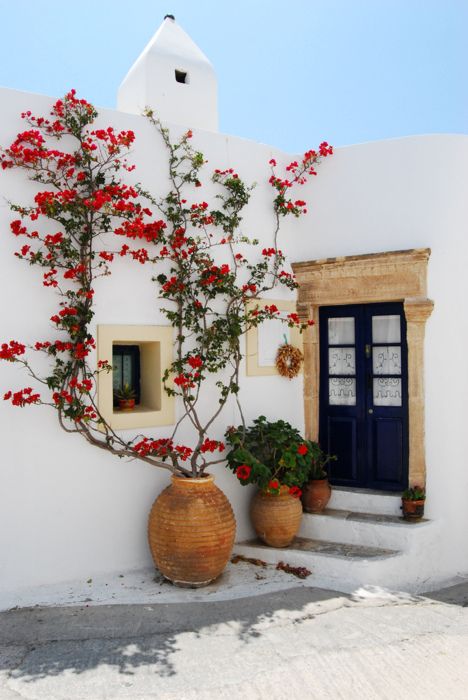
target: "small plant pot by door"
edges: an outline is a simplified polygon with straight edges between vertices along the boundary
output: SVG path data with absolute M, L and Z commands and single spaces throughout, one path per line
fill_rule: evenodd
M 154 503 L 149 516 L 148 527 L 149 543 L 154 562 L 162 575 L 176 585 L 183 587 L 202 587 L 213 581 L 221 574 L 229 560 L 234 543 L 236 527 L 235 518 L 230 503 L 222 491 L 215 485 L 213 475 L 200 478 L 186 478 L 173 475 L 171 485 L 162 492 Z
M 297 534 L 300 526 L 302 515 L 302 507 L 299 499 L 290 495 L 288 487 L 282 486 L 278 495 L 272 495 L 259 491 L 253 498 L 250 512 L 253 525 L 257 535 L 263 542 L 270 546 L 280 548 L 288 546 Z
M 119 410 L 124 411 L 130 411 L 134 410 L 135 406 L 135 399 L 119 399 L 118 402 L 119 406 Z
M 327 478 L 323 479 L 310 480 L 303 488 L 302 499 L 304 510 L 309 513 L 321 513 L 326 508 L 331 496 L 331 488 Z
M 425 500 L 420 500 L 402 499 L 402 504 L 403 518 L 408 521 L 417 521 L 423 518 L 424 512 Z

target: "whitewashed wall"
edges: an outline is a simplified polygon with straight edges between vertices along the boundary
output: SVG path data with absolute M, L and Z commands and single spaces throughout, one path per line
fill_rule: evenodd
M 294 255 L 296 261 L 328 257 L 424 247 L 431 247 L 432 253 L 429 262 L 428 295 L 435 303 L 434 310 L 427 323 L 425 368 L 426 408 L 427 516 L 441 524 L 437 556 L 432 558 L 433 579 L 468 572 L 468 547 L 466 543 L 468 512 L 465 501 L 468 490 L 468 458 L 466 444 L 468 413 L 468 372 L 465 354 L 468 341 L 468 317 L 465 306 L 468 295 L 468 236 L 468 201 L 467 192 L 468 136 L 439 134 L 395 139 L 340 148 L 331 161 L 326 163 L 315 183 L 309 220 L 300 222 L 303 244 Z
M 300 193 L 310 204 L 308 216 L 299 222 L 287 222 L 281 247 L 294 260 L 431 246 L 429 293 L 437 305 L 427 327 L 427 411 L 428 515 L 443 521 L 444 533 L 436 566 L 440 576 L 468 571 L 468 549 L 464 544 L 468 515 L 464 497 L 468 486 L 464 439 L 467 386 L 464 352 L 468 339 L 468 326 L 463 304 L 468 283 L 465 271 L 467 210 L 465 165 L 468 148 L 468 137 L 439 135 L 380 142 L 339 149 L 335 156 L 322 164 L 318 177 Z M 120 461 L 59 430 L 53 411 L 33 406 L 18 410 L 0 400 L 0 421 L 2 436 L 0 479 L 0 608 L 2 591 L 18 590 L 41 584 L 87 578 L 96 575 L 146 566 L 151 562 L 146 540 L 146 517 L 153 499 L 169 483 L 169 475 L 140 463 Z M 57 297 L 41 285 L 40 272 L 12 256 L 21 244 L 9 232 L 10 213 L 5 200 L 23 201 L 35 191 L 20 172 L 0 173 L 0 295 L 1 343 L 13 339 L 29 342 L 51 335 L 47 319 L 56 311 Z M 292 158 L 264 145 L 208 132 L 194 132 L 194 145 L 206 154 L 209 168 L 235 167 L 245 180 L 258 182 L 244 226 L 245 234 L 261 238 L 261 246 L 267 244 L 272 226 L 268 162 L 272 156 L 286 165 Z M 113 276 L 96 284 L 96 323 L 151 324 L 165 322 L 155 306 L 149 268 L 123 260 L 115 264 Z M 248 421 L 263 413 L 272 419 L 285 418 L 303 429 L 302 378 L 289 381 L 276 377 L 243 377 L 241 396 Z M 166 157 L 158 136 L 142 117 L 102 110 L 100 123 L 124 129 L 135 129 L 137 140 L 132 157 L 138 168 L 127 180 L 140 182 L 153 192 L 166 192 Z M 22 128 L 18 115 L 27 108 L 37 114 L 46 113 L 53 101 L 49 98 L 1 89 L 0 143 L 7 146 Z M 252 535 L 247 513 L 251 489 L 239 487 L 235 478 L 221 466 L 215 469 L 217 482 L 229 496 L 236 513 L 239 540 Z M 0 392 L 29 384 L 16 366 L 0 362 Z M 221 438 L 226 426 L 239 421 L 233 406 L 226 409 L 212 436 Z M 210 200 L 210 185 L 193 191 L 193 201 Z M 169 432 L 162 428 L 150 434 L 163 435 Z

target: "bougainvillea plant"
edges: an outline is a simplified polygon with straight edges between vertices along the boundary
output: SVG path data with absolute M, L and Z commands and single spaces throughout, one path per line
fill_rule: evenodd
M 333 457 L 324 453 L 317 442 L 304 439 L 296 428 L 282 420 L 271 422 L 261 415 L 246 429 L 244 425 L 229 428 L 226 433 L 226 439 L 230 448 L 227 454 L 227 467 L 235 473 L 241 485 L 256 484 L 263 491 L 272 495 L 279 494 L 282 486 L 286 486 L 292 496 L 299 498 L 302 494 L 301 488 L 309 479 L 326 478 L 325 466 Z
M 218 191 L 215 206 L 192 196 L 201 186 L 201 171 L 205 165 L 204 156 L 191 145 L 192 131 L 188 131 L 173 144 L 169 133 L 150 110 L 146 115 L 162 137 L 168 153 L 169 192 L 161 198 L 123 181 L 124 172 L 135 169 L 126 159 L 135 138 L 134 132 L 95 127 L 96 109 L 72 90 L 54 104 L 49 118 L 37 117 L 28 112 L 21 114 L 28 126 L 0 156 L 2 170 L 21 169 L 39 186 L 32 205 L 10 204 L 16 215 L 10 230 L 21 242 L 16 257 L 42 270 L 42 284 L 57 294 L 57 310 L 51 317 L 52 333 L 31 345 L 13 340 L 0 345 L 0 358 L 23 366 L 35 385 L 5 392 L 4 399 L 19 407 L 37 403 L 55 408 L 62 429 L 83 436 L 89 443 L 121 457 L 133 457 L 188 477 L 202 476 L 207 467 L 223 460 L 224 444 L 211 434 L 214 422 L 231 396 L 238 395 L 242 336 L 251 328 L 280 315 L 275 305 L 247 304 L 279 284 L 295 290 L 294 277 L 284 268 L 285 258 L 278 246 L 279 225 L 285 216 L 299 217 L 307 211 L 305 202 L 292 196 L 293 187 L 303 185 L 321 158 L 330 155 L 333 149 L 324 142 L 317 151 L 308 151 L 301 161 L 289 164 L 285 178 L 277 176 L 275 160 L 270 161 L 275 223 L 270 247 L 259 249 L 258 242 L 241 235 L 242 209 L 248 204 L 252 190 L 232 169 L 215 170 L 211 178 Z M 175 360 L 163 376 L 164 390 L 182 401 L 183 413 L 169 437 L 156 439 L 141 434 L 129 441 L 113 429 L 97 407 L 97 380 L 99 373 L 112 371 L 112 357 L 94 364 L 93 302 L 95 278 L 112 274 L 112 263 L 118 258 L 126 258 L 146 268 L 156 285 L 163 312 L 176 331 Z M 180 444 L 176 436 L 183 421 L 191 422 L 195 438 L 192 445 Z M 199 409 L 204 387 L 210 392 L 211 416 L 202 416 Z M 292 312 L 283 322 L 303 329 L 308 325 Z M 46 355 L 49 370 L 38 371 L 35 354 Z M 254 260 L 246 255 L 250 245 Z M 216 381 L 207 386 L 210 376 Z

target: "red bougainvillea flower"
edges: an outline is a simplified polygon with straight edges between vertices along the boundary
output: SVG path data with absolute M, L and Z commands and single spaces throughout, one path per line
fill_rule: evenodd
M 201 453 L 211 452 L 212 454 L 216 449 L 220 452 L 224 451 L 225 447 L 224 443 L 216 440 L 211 440 L 207 437 L 204 442 L 200 448 Z
M 187 361 L 190 366 L 194 369 L 198 368 L 202 366 L 203 362 L 201 357 L 197 355 L 198 356 L 193 356 L 189 357 Z
M 303 443 L 298 446 L 297 451 L 299 455 L 306 455 L 308 452 L 308 448 L 306 444 L 304 443 Z
M 277 306 L 273 304 L 271 305 L 265 305 L 264 309 L 266 313 L 273 314 L 279 313 L 279 310 Z
M 236 475 L 239 480 L 244 481 L 248 479 L 250 475 L 251 471 L 251 467 L 248 465 L 244 464 L 237 467 L 236 471 Z
M 0 359 L 11 360 L 15 360 L 15 356 L 16 357 L 25 353 L 25 345 L 13 340 L 8 343 L 3 343 L 0 348 Z
M 4 400 L 11 400 L 11 403 L 15 406 L 23 407 L 28 404 L 33 404 L 42 402 L 38 393 L 34 394 L 32 387 L 28 387 L 13 393 L 9 391 L 3 396 Z
M 301 489 L 297 486 L 293 486 L 289 488 L 289 494 L 295 498 L 300 498 L 302 494 L 302 493 Z
M 275 490 L 279 489 L 280 485 L 278 481 L 279 480 L 274 479 L 269 482 L 268 487 L 269 490 Z
M 186 388 L 193 388 L 195 385 L 192 379 L 192 373 L 183 374 L 185 373 L 181 373 L 174 378 L 175 384 L 183 389 Z
M 186 461 L 191 455 L 193 451 L 191 448 L 183 445 L 178 445 L 174 448 L 179 457 L 182 461 Z
M 287 315 L 287 317 L 291 322 L 293 324 L 300 324 L 300 318 L 297 313 L 291 313 Z

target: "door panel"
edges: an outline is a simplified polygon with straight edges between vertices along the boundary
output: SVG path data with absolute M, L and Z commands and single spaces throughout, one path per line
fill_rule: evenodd
M 320 308 L 320 441 L 325 451 L 337 455 L 338 459 L 330 465 L 331 483 L 389 490 L 401 490 L 407 486 L 408 454 L 407 349 L 406 342 L 406 325 L 401 302 Z
M 333 476 L 338 479 L 353 480 L 357 479 L 357 423 L 356 419 L 351 417 L 347 418 L 330 417 L 328 423 L 328 441 L 324 448 L 326 452 L 337 456 L 337 461 L 333 463 Z
M 375 482 L 401 482 L 403 473 L 403 438 L 402 423 L 401 419 L 396 418 L 392 419 L 380 418 L 373 420 L 372 441 L 372 449 L 373 451 L 371 463 L 373 467 L 373 476 Z

